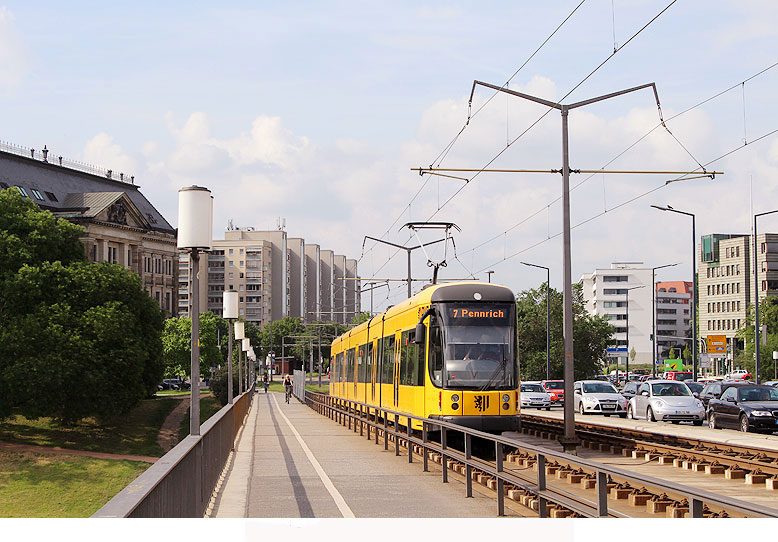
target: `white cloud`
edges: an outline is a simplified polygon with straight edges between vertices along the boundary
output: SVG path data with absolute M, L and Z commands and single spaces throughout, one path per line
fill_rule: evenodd
M 28 71 L 30 56 L 21 36 L 15 27 L 13 14 L 5 6 L 0 6 L 0 88 L 13 89 L 19 85 Z
M 83 155 L 85 161 L 98 166 L 113 170 L 114 174 L 118 177 L 118 173 L 122 172 L 129 176 L 136 168 L 136 162 L 128 155 L 123 150 L 120 145 L 116 144 L 113 137 L 105 133 L 99 133 L 87 142 L 84 148 Z

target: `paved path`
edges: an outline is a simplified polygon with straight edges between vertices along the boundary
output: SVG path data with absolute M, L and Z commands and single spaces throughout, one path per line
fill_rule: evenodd
M 107 453 L 83 450 L 66 449 L 55 447 L 40 446 L 0 442 L 0 451 L 32 452 L 46 454 L 74 455 L 79 456 L 84 456 L 102 459 L 121 460 L 129 460 L 142 462 L 155 463 L 159 458 L 155 457 Z
M 430 462 L 431 472 L 423 472 L 420 460 L 409 465 L 406 456 L 395 457 L 393 447 L 387 451 L 346 428 L 320 415 L 293 399 L 289 405 L 285 404 L 281 393 L 260 393 L 256 395 L 244 432 L 239 439 L 226 480 L 217 496 L 211 517 L 318 518 L 441 517 L 475 517 L 492 518 L 496 516 L 496 501 L 477 492 L 473 498 L 464 498 L 464 484 L 450 476 L 448 485 L 441 483 L 439 466 Z

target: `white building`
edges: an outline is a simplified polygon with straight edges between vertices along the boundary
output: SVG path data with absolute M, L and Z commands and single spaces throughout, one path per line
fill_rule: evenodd
M 634 363 L 652 363 L 652 272 L 651 268 L 645 268 L 643 262 L 614 262 L 609 269 L 597 269 L 592 273 L 582 275 L 583 294 L 587 310 L 592 314 L 604 316 L 613 324 L 615 345 L 610 348 L 620 348 L 620 352 L 611 352 L 611 355 L 621 357 L 621 362 L 625 362 L 629 351 L 634 348 L 636 352 Z

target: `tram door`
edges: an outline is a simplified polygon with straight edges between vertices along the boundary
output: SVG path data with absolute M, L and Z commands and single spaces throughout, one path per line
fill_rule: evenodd
M 393 387 L 393 398 L 392 402 L 393 408 L 397 409 L 399 404 L 399 394 L 400 372 L 400 355 L 402 343 L 401 331 L 396 331 L 395 334 L 394 362 Z
M 370 400 L 371 404 L 376 404 L 375 400 L 377 365 L 378 367 L 377 359 L 379 350 L 378 349 L 378 341 L 376 340 L 368 344 L 368 355 L 370 362 L 370 366 L 371 371 L 369 376 L 371 385 L 371 389 Z

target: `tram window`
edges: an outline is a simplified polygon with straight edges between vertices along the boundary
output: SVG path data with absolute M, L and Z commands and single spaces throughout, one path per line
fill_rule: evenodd
M 442 376 L 443 362 L 442 347 L 440 331 L 437 321 L 433 316 L 429 330 L 429 356 L 430 376 L 433 383 L 437 386 L 442 386 Z
M 415 330 L 410 330 L 402 332 L 400 379 L 400 384 L 405 385 L 421 385 L 420 378 L 422 374 L 420 363 L 420 350 L 419 345 L 414 342 L 415 334 Z
M 346 379 L 347 382 L 354 382 L 355 356 L 355 350 L 356 349 L 352 348 L 347 351 L 346 356 L 346 372 L 347 370 Z
M 373 367 L 374 360 L 373 359 L 373 342 L 368 342 L 366 349 L 366 358 L 364 382 L 368 382 L 372 381 Z
M 395 339 L 393 335 L 389 337 L 384 337 L 383 342 L 383 351 L 382 374 L 381 383 L 393 383 L 394 365 L 395 361 L 394 356 Z
M 359 354 L 358 358 L 359 362 L 358 369 L 358 382 L 363 383 L 367 382 L 367 378 L 368 370 L 367 372 L 368 358 L 368 345 L 366 344 L 359 347 Z

